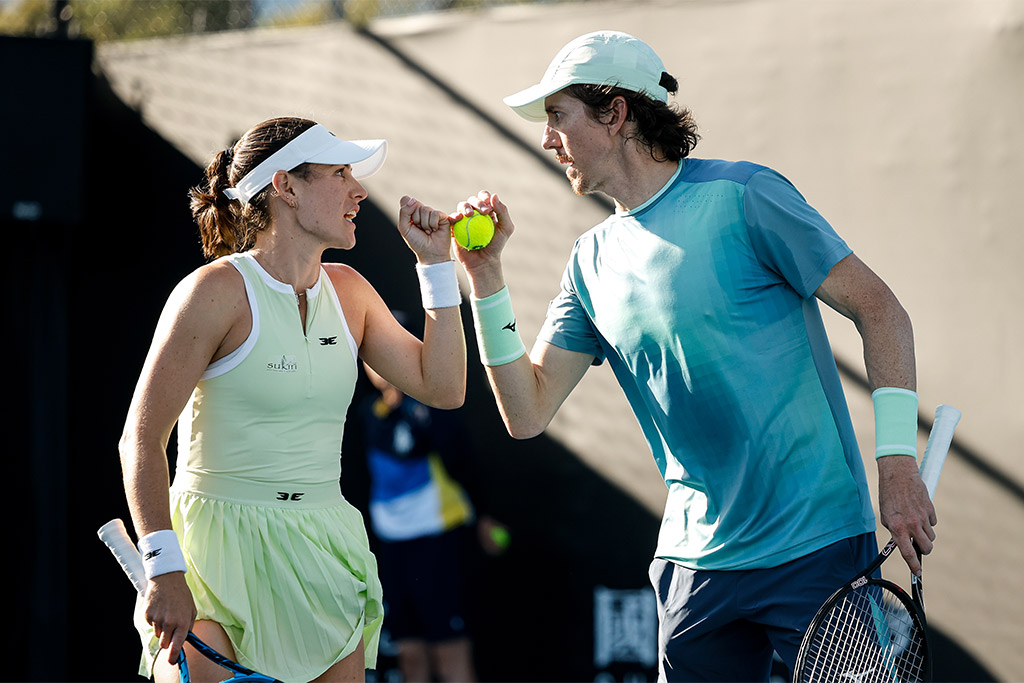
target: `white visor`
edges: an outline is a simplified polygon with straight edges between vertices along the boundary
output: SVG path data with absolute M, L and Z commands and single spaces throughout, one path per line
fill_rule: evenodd
M 292 140 L 243 177 L 235 186 L 224 190 L 224 194 L 231 199 L 239 199 L 244 205 L 271 183 L 278 170 L 290 171 L 304 163 L 312 163 L 336 165 L 351 165 L 353 176 L 357 179 L 368 177 L 380 169 L 387 155 L 387 141 L 382 139 L 347 141 L 339 139 L 322 125 L 316 124 Z

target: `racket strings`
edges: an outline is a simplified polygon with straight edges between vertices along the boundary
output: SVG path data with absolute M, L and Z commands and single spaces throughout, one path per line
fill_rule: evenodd
M 927 667 L 923 633 L 919 624 L 900 600 L 879 586 L 871 585 L 848 593 L 834 605 L 815 632 L 805 664 L 803 680 L 810 682 L 885 683 L 920 681 L 925 677 Z

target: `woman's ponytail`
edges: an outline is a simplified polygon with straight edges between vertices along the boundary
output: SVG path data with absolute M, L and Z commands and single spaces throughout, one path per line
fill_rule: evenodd
M 191 211 L 200 231 L 201 242 L 204 254 L 210 260 L 249 248 L 251 240 L 241 216 L 241 208 L 238 202 L 230 199 L 224 194 L 224 190 L 231 186 L 229 175 L 233 158 L 233 148 L 229 148 L 216 154 L 205 171 L 205 182 L 192 188 L 189 192 Z

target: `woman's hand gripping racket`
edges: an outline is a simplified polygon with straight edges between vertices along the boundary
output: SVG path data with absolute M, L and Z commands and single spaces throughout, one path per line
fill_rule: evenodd
M 144 595 L 148 586 L 141 556 L 129 537 L 121 519 L 113 519 L 98 530 L 98 535 L 111 551 L 138 592 Z M 231 672 L 231 676 L 224 683 L 282 683 L 276 679 L 246 668 L 219 653 L 190 632 L 186 639 L 195 649 L 210 660 Z M 190 683 L 190 674 L 184 651 L 181 651 L 178 663 L 181 683 Z
M 818 611 L 805 634 L 796 661 L 793 680 L 797 683 L 866 683 L 870 682 L 901 683 L 931 680 L 931 658 L 927 638 L 921 578 L 912 575 L 912 598 L 896 584 L 872 576 L 897 546 L 895 540 L 890 540 L 875 560 L 857 576 L 834 593 Z M 919 472 L 932 498 L 961 413 L 953 406 L 939 405 Z

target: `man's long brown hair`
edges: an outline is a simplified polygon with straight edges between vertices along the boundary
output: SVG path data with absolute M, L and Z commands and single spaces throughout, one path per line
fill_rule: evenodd
M 661 102 L 653 99 L 644 94 L 612 85 L 573 84 L 563 92 L 583 103 L 594 120 L 601 122 L 606 121 L 614 98 L 621 96 L 627 101 L 627 120 L 636 123 L 636 142 L 643 149 L 647 150 L 654 159 L 660 161 L 678 161 L 687 157 L 696 145 L 700 137 L 697 131 L 697 126 L 690 110 Z M 675 93 L 678 86 L 676 79 L 664 72 L 660 83 L 671 93 Z

